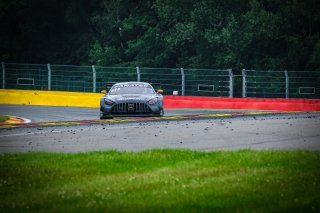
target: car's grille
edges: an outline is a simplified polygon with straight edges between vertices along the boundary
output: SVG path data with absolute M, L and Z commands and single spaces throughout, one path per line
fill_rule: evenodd
M 112 111 L 113 114 L 139 114 L 148 113 L 152 112 L 150 108 L 147 104 L 143 103 L 120 103 L 113 106 Z

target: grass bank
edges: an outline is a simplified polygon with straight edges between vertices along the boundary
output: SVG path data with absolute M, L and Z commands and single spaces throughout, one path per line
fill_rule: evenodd
M 178 150 L 154 150 L 135 153 L 110 151 L 74 154 L 31 153 L 21 154 L 0 154 L 0 212 L 32 212 L 36 211 L 47 212 L 197 212 L 250 212 L 254 211 L 263 212 L 279 212 L 288 211 L 307 212 L 320 210 L 320 152 L 294 151 L 258 151 L 244 150 L 232 152 L 227 151 L 211 152 L 201 152 Z

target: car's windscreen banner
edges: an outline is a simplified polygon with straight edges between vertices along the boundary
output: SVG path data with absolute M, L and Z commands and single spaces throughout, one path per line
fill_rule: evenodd
M 151 88 L 151 86 L 146 84 L 122 84 L 118 85 L 114 85 L 114 88 L 119 88 L 134 87 L 140 87 L 147 88 Z

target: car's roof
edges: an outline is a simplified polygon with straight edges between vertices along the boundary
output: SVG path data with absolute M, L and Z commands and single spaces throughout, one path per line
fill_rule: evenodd
M 151 86 L 149 83 L 143 82 L 120 82 L 113 85 L 120 85 L 133 84 L 139 84 L 142 85 L 140 84 L 149 85 Z
M 131 82 L 120 82 L 115 84 L 150 84 L 145 82 L 139 82 L 133 81 Z

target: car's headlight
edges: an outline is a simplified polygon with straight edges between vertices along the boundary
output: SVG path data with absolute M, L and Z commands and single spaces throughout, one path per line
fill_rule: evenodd
M 148 103 L 148 104 L 152 105 L 156 103 L 157 103 L 158 99 L 157 98 L 153 98 L 149 100 Z
M 105 98 L 104 101 L 106 105 L 112 106 L 114 103 L 112 100 Z

